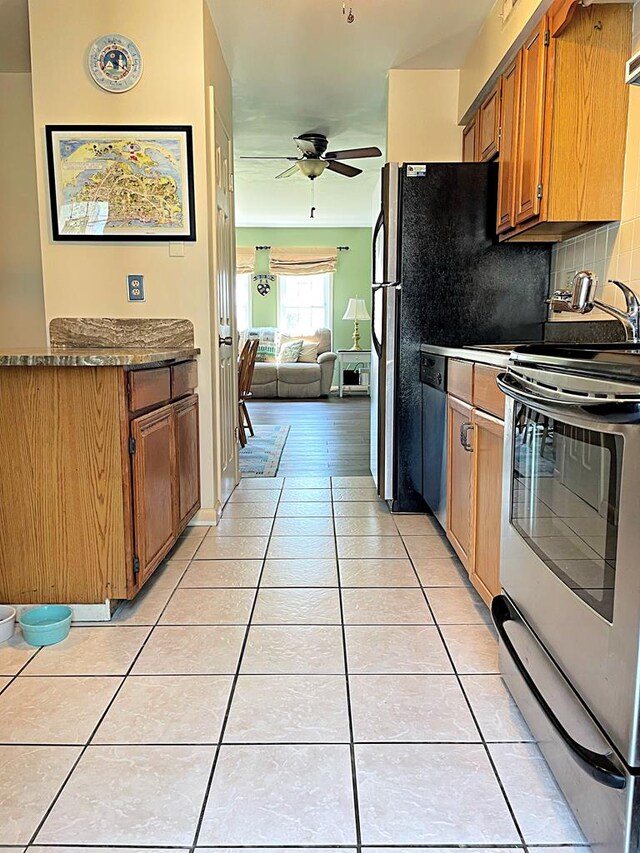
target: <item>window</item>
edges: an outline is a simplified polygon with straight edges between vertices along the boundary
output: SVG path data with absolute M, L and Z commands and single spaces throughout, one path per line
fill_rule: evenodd
M 251 327 L 251 275 L 247 273 L 236 275 L 236 290 L 235 294 L 236 312 L 236 319 L 237 329 L 242 331 Z
M 278 328 L 283 332 L 290 334 L 301 334 L 310 333 L 321 327 L 332 328 L 332 273 L 297 276 L 278 276 Z

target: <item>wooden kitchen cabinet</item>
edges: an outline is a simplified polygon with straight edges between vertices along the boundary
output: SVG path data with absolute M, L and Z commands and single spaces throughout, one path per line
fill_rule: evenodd
M 473 438 L 474 478 L 472 509 L 473 559 L 470 572 L 470 580 L 488 605 L 500 591 L 500 545 L 504 423 L 498 419 L 485 414 L 478 409 L 474 409 L 472 419 L 474 431 Z
M 474 162 L 477 158 L 477 118 L 475 115 L 468 125 L 463 130 L 463 162 Z
M 168 405 L 136 419 L 131 422 L 133 485 L 134 533 L 135 551 L 137 563 L 138 584 L 142 584 L 155 569 L 174 540 L 176 526 L 174 515 L 174 471 L 175 467 L 174 406 Z
M 162 561 L 200 505 L 198 421 L 197 366 L 193 359 L 171 365 L 146 367 L 100 366 L 1 366 L 0 371 L 0 459 L 5 476 L 0 479 L 0 600 L 20 604 L 53 603 L 95 604 L 134 597 Z
M 557 0 L 525 42 L 515 60 L 502 75 L 501 141 L 497 230 L 502 240 L 557 242 L 603 223 L 620 219 L 629 91 L 624 81 L 623 66 L 631 51 L 631 6 L 626 3 L 579 5 L 577 0 Z
M 501 79 L 498 79 L 497 83 L 479 107 L 477 115 L 477 160 L 484 162 L 491 161 L 497 156 L 500 150 L 500 142 L 501 132 L 500 128 L 501 112 L 500 108 L 501 98 Z
M 472 406 L 448 394 L 448 428 L 447 535 L 464 566 L 470 571 L 472 552 L 472 514 L 473 456 L 472 442 L 473 438 Z
M 175 503 L 176 517 L 175 532 L 182 530 L 199 507 L 200 495 L 199 427 L 198 396 L 192 395 L 174 404 L 175 454 L 177 495 Z

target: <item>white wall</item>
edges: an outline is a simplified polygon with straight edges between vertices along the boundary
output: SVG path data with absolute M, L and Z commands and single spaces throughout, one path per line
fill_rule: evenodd
M 3 238 L 0 253 L 0 347 L 11 348 L 44 346 L 46 341 L 37 198 L 31 90 L 31 75 L 27 73 L 0 73 L 0 150 L 4 153 L 0 160 L 0 234 Z
M 30 0 L 30 17 L 34 120 L 45 311 L 47 320 L 60 316 L 161 317 L 189 318 L 194 323 L 196 343 L 202 350 L 199 367 L 201 412 L 202 508 L 213 508 L 216 499 L 213 466 L 214 433 L 212 408 L 208 230 L 205 89 L 210 81 L 220 87 L 220 100 L 230 108 L 230 82 L 221 55 L 213 65 L 222 80 L 205 79 L 205 11 L 202 0 L 182 0 L 178 7 L 173 0 L 110 0 L 109 4 L 99 0 Z M 55 243 L 51 238 L 44 132 L 45 124 L 62 124 L 185 124 L 193 127 L 197 242 L 184 244 L 184 257 L 170 257 L 168 243 Z M 122 32 L 137 43 L 143 55 L 144 69 L 140 82 L 128 93 L 110 94 L 93 84 L 86 67 L 86 51 L 95 38 L 109 32 Z M 127 303 L 125 284 L 127 272 L 144 274 L 147 302 Z
M 388 78 L 387 160 L 393 162 L 408 162 L 412 161 L 443 162 L 460 161 L 462 154 L 462 135 L 457 120 L 457 111 L 459 80 L 459 70 L 418 70 L 390 69 Z

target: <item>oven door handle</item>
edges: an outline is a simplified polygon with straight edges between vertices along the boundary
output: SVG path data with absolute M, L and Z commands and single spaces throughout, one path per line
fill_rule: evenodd
M 609 756 L 592 751 L 574 739 L 564 727 L 551 708 L 535 683 L 518 654 L 505 628 L 506 623 L 514 619 L 507 599 L 500 594 L 492 599 L 491 611 L 494 623 L 501 639 L 516 668 L 543 712 L 568 749 L 573 760 L 595 780 L 604 785 L 616 789 L 624 789 L 627 785 L 625 775 Z
M 553 409 L 559 412 L 568 411 L 572 411 L 578 408 L 588 405 L 590 409 L 598 407 L 588 398 L 584 398 L 570 399 L 559 401 L 555 399 L 541 396 L 537 396 L 528 392 L 522 384 L 509 373 L 502 373 L 497 376 L 496 382 L 499 388 L 503 393 L 522 403 L 531 407 L 538 407 L 543 406 L 549 409 Z

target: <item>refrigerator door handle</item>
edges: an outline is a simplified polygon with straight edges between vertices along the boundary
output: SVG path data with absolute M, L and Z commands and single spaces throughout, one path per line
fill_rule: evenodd
M 376 292 L 380 290 L 380 286 L 374 286 L 372 290 L 371 309 L 371 327 L 372 341 L 377 355 L 380 356 L 382 352 L 382 343 L 378 339 L 376 332 Z
M 532 678 L 514 646 L 505 628 L 507 622 L 512 621 L 513 617 L 508 600 L 502 594 L 494 597 L 491 606 L 492 617 L 500 638 L 514 665 L 530 691 L 538 705 L 565 745 L 574 761 L 597 782 L 615 789 L 625 789 L 627 782 L 624 774 L 610 756 L 594 752 L 575 740 L 563 725 L 549 705 Z

